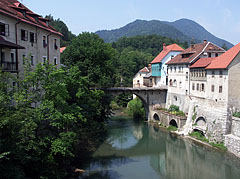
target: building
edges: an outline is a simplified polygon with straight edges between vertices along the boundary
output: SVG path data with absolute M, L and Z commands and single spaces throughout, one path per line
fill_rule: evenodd
M 196 44 L 192 45 L 188 48 L 173 58 L 168 62 L 166 63 L 168 66 L 168 77 L 169 81 L 168 88 L 168 92 L 167 107 L 171 105 L 172 104 L 174 104 L 180 107 L 180 109 L 184 111 L 184 112 L 188 112 L 189 102 L 190 88 L 190 66 L 200 59 L 204 58 L 217 57 L 221 55 L 225 52 L 225 50 L 221 48 L 210 42 L 204 41 L 204 42 L 200 44 Z
M 21 3 L 16 0 L 0 0 L 0 54 L 0 61 L 1 69 L 4 71 L 16 73 L 22 72 L 23 70 L 24 59 L 29 58 L 33 67 L 38 63 L 46 63 L 47 61 L 51 64 L 58 65 L 60 64 L 60 38 L 62 34 L 49 25 L 49 20 L 44 18 L 37 14 L 33 12 Z
M 184 49 L 179 46 L 176 44 L 174 44 L 166 46 L 165 42 L 163 45 L 163 49 L 158 55 L 151 63 L 152 71 L 152 76 L 154 84 L 154 86 L 168 85 L 168 74 L 167 67 L 166 63 L 172 59 L 174 57 L 184 50 Z
M 144 87 L 148 87 L 152 86 L 152 82 L 150 82 L 149 78 L 151 75 L 151 66 L 147 67 L 142 68 L 144 69 L 139 70 L 139 72 L 134 76 L 133 81 L 133 87 L 136 88 Z

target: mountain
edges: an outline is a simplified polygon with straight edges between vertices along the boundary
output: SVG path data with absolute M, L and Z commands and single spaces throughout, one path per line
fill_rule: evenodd
M 154 34 L 162 36 L 165 36 L 173 39 L 177 39 L 182 42 L 187 41 L 189 44 L 193 38 L 196 44 L 204 40 L 208 40 L 212 42 L 221 47 L 224 43 L 228 49 L 234 45 L 222 39 L 218 38 L 210 33 L 200 25 L 197 23 L 191 20 L 185 19 L 181 19 L 173 22 L 160 21 L 156 20 L 147 21 L 145 20 L 137 20 L 133 22 L 128 24 L 125 26 L 118 29 L 110 30 L 101 30 L 94 33 L 98 34 L 101 38 L 103 38 L 105 42 L 113 42 L 117 40 L 122 37 L 129 37 L 139 35 L 149 35 Z
M 112 30 L 103 30 L 95 32 L 97 34 L 102 38 L 103 38 L 105 42 L 113 42 L 117 40 L 122 37 L 130 37 L 138 35 L 150 35 L 154 34 L 167 37 L 174 39 L 177 39 L 183 42 L 186 41 L 190 42 L 191 38 L 185 35 L 181 32 L 172 26 L 167 24 L 160 21 L 154 20 L 149 21 L 143 20 L 137 20 L 131 23 L 130 23 L 125 26 L 118 29 Z
M 234 45 L 229 42 L 225 40 L 219 38 L 215 36 L 209 32 L 203 27 L 194 21 L 193 20 L 185 19 L 179 19 L 179 20 L 172 22 L 161 21 L 164 23 L 170 25 L 174 27 L 185 35 L 191 37 L 189 38 L 197 39 L 201 41 L 206 40 L 210 41 L 221 47 L 224 43 L 227 47 L 228 48 L 230 48 Z

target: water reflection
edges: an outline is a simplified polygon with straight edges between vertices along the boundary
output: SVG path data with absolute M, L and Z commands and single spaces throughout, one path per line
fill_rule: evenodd
M 187 140 L 179 139 L 175 136 L 162 131 L 155 127 L 142 122 L 138 122 L 124 119 L 126 120 L 114 120 L 109 123 L 109 137 L 99 148 L 93 155 L 93 159 L 88 167 L 87 172 L 82 178 L 141 178 L 182 179 L 180 178 L 189 179 L 209 179 L 207 178 L 216 179 L 223 178 L 240 179 L 239 160 L 234 160 L 230 156 L 202 146 L 197 145 Z

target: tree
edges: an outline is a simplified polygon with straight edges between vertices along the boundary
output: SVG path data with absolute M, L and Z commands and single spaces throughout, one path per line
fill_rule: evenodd
M 109 87 L 114 85 L 114 79 L 112 78 L 114 75 L 113 61 L 115 61 L 117 52 L 112 48 L 110 44 L 106 44 L 98 35 L 91 33 L 83 33 L 73 40 L 71 45 L 65 50 L 62 56 L 63 63 L 69 67 L 72 66 L 77 66 L 80 72 L 80 76 L 86 77 L 91 87 Z
M 99 90 L 91 90 L 88 88 L 89 84 L 87 78 L 80 76 L 80 72 L 76 66 L 69 69 L 58 69 L 52 65 L 44 65 L 38 64 L 35 70 L 32 70 L 27 62 L 23 78 L 17 79 L 6 73 L 0 73 L 0 100 L 1 104 L 0 109 L 0 171 L 0 178 L 60 178 L 67 177 L 74 169 L 73 163 L 77 158 L 81 158 L 85 156 L 94 149 L 100 136 L 105 133 L 104 122 L 108 115 L 109 110 L 108 101 L 103 91 Z M 11 80 L 17 81 L 18 86 L 14 87 L 8 86 Z

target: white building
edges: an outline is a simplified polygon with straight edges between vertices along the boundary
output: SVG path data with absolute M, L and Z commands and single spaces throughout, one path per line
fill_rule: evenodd
M 148 74 L 151 74 L 151 67 L 144 67 L 143 69 L 139 70 L 139 72 L 134 76 L 133 81 L 133 87 L 136 88 L 143 87 L 147 87 L 146 80 L 143 78 L 150 75 Z
M 31 59 L 32 66 L 34 66 L 38 63 L 44 63 L 48 61 L 50 64 L 59 65 L 60 63 L 60 37 L 63 35 L 57 31 L 49 25 L 49 20 L 41 17 L 40 15 L 36 14 L 30 10 L 25 6 L 16 0 L 0 0 L 0 54 L 0 64 L 3 71 L 6 71 L 16 73 L 23 71 L 23 67 L 24 59 L 27 58 Z
M 200 59 L 203 58 L 217 57 L 221 55 L 225 52 L 225 50 L 221 48 L 210 42 L 204 41 L 204 42 L 200 44 L 196 44 L 192 45 L 181 53 L 172 59 L 167 63 L 168 67 L 168 80 L 169 78 L 168 92 L 167 107 L 168 107 L 172 104 L 179 106 L 181 110 L 185 112 L 189 111 L 188 110 L 190 90 L 190 86 L 191 84 L 189 78 L 190 80 L 190 65 L 191 65 Z

